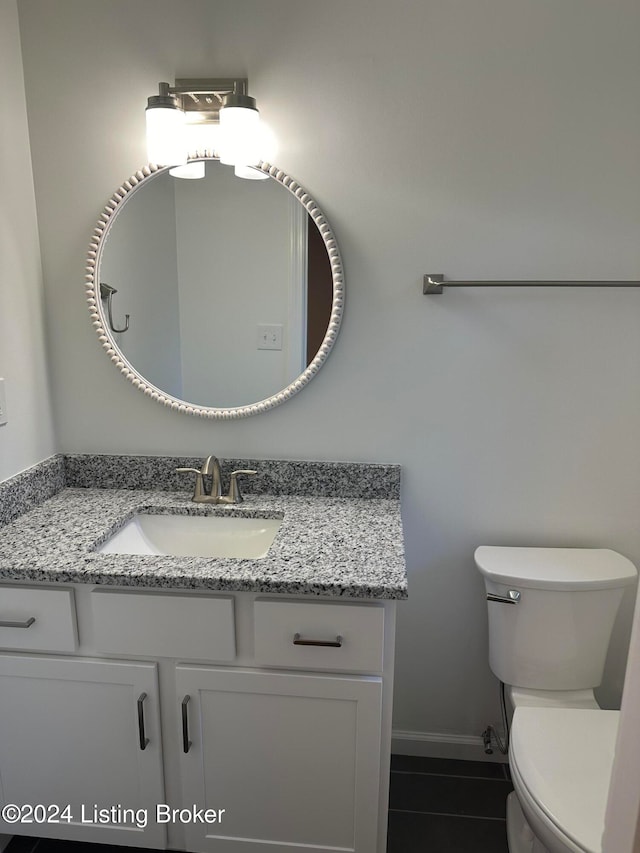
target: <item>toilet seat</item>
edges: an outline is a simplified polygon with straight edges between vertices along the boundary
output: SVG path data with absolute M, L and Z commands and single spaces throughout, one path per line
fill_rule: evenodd
M 514 715 L 511 733 L 510 763 L 514 787 L 526 817 L 537 837 L 554 853 L 602 853 L 601 841 L 619 717 L 619 711 L 588 710 L 571 708 L 517 707 Z

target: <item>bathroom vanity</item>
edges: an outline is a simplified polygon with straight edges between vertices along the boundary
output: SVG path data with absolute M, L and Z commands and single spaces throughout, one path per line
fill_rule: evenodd
M 78 457 L 62 461 L 66 487 L 0 529 L 0 776 L 2 803 L 23 807 L 20 822 L 0 821 L 0 832 L 188 851 L 385 851 L 391 727 L 395 602 L 407 596 L 398 495 L 399 471 L 395 466 L 338 466 L 312 477 L 314 494 L 259 493 L 282 475 L 266 474 L 242 505 L 234 507 L 197 506 L 186 492 L 164 490 L 162 476 L 156 477 L 156 490 L 117 487 L 120 471 L 91 457 L 83 467 Z M 99 553 L 96 549 L 136 513 L 163 515 L 228 515 L 282 519 L 274 541 L 264 559 L 245 559 Z M 303 472 L 289 491 L 310 491 Z M 83 475 L 94 483 L 112 488 L 87 488 Z

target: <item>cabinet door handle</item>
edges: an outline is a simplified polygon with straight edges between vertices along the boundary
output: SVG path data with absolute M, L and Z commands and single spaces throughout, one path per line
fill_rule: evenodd
M 189 751 L 192 743 L 189 739 L 188 722 L 188 704 L 190 700 L 190 696 L 186 694 L 182 701 L 181 708 L 182 722 L 183 751 L 186 755 Z
M 0 620 L 0 627 L 15 628 L 27 629 L 33 625 L 36 621 L 35 617 L 30 617 L 25 621 L 21 622 L 17 621 L 4 620 Z
M 147 695 L 144 691 L 138 699 L 137 702 L 138 727 L 139 731 L 139 742 L 140 750 L 144 751 L 149 743 L 149 739 L 145 735 L 144 712 L 143 703 L 147 696 Z
M 335 640 L 315 640 L 302 638 L 299 633 L 294 634 L 293 643 L 294 645 L 341 648 L 344 637 L 338 635 Z

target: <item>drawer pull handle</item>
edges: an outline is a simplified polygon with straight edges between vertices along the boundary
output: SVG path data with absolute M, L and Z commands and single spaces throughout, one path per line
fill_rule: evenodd
M 0 627 L 15 628 L 27 629 L 33 625 L 36 621 L 35 617 L 31 617 L 24 622 L 5 620 L 0 620 Z
M 335 640 L 314 640 L 302 638 L 300 634 L 296 633 L 293 639 L 293 644 L 295 645 L 338 648 L 342 647 L 343 637 L 338 635 Z
M 140 750 L 144 751 L 149 743 L 149 739 L 145 735 L 144 709 L 143 703 L 147 696 L 146 692 L 143 692 L 138 699 L 137 702 L 138 727 L 139 731 L 139 742 Z
M 189 740 L 188 721 L 188 704 L 190 700 L 190 696 L 186 694 L 182 701 L 181 707 L 182 721 L 183 752 L 187 755 L 193 743 Z

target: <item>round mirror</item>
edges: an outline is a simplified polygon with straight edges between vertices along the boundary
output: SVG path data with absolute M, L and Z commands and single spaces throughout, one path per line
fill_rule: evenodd
M 87 291 L 92 320 L 105 349 L 122 373 L 149 396 L 177 410 L 209 418 L 238 418 L 262 412 L 282 403 L 305 386 L 324 362 L 337 336 L 343 310 L 344 282 L 338 247 L 328 223 L 312 197 L 288 175 L 265 163 L 258 167 L 264 180 L 244 180 L 213 158 L 200 158 L 205 176 L 195 181 L 173 176 L 168 168 L 146 167 L 120 186 L 108 203 L 93 235 L 88 258 Z

